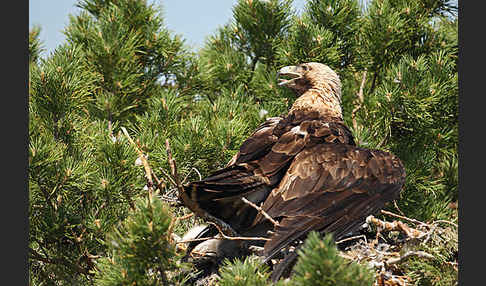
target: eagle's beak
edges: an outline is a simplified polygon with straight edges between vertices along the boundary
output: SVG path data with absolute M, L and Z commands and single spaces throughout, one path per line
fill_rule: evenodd
M 301 69 L 300 67 L 296 66 L 288 66 L 281 68 L 277 73 L 277 80 L 279 81 L 278 85 L 287 85 L 292 83 L 296 80 L 300 78 L 302 78 Z

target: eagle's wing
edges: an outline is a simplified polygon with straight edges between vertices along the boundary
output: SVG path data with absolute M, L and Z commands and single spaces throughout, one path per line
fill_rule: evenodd
M 277 141 L 278 137 L 273 134 L 274 128 L 282 119 L 281 117 L 270 117 L 257 128 L 250 137 L 243 142 L 239 150 L 232 159 L 227 165 L 227 167 L 236 164 L 246 163 L 260 158 L 268 153 L 275 142 Z
M 310 148 L 305 148 L 295 158 L 278 186 L 269 194 L 262 207 L 265 212 L 280 222 L 274 233 L 264 247 L 264 253 L 269 259 L 297 238 L 302 238 L 310 231 L 315 230 L 327 233 L 332 232 L 337 239 L 359 226 L 367 216 L 374 213 L 383 207 L 385 203 L 396 198 L 405 180 L 405 172 L 401 162 L 398 158 L 389 153 L 377 150 L 369 150 L 346 144 L 320 144 Z M 265 219 L 259 213 L 255 222 Z
M 292 121 L 285 118 L 275 117 L 269 119 L 258 127 L 254 133 L 242 144 L 239 151 L 227 167 L 213 173 L 203 180 L 194 182 L 185 187 L 186 192 L 182 196 L 185 205 L 197 213 L 197 208 L 202 209 L 232 225 L 236 229 L 250 226 L 256 214 L 256 210 L 241 200 L 243 196 L 247 199 L 258 204 L 264 201 L 272 189 L 278 184 L 285 174 L 290 164 L 297 154 L 306 147 L 312 146 L 324 142 L 334 142 L 347 143 L 352 141 L 350 131 L 341 123 L 325 123 L 319 120 L 304 120 Z
M 259 167 L 257 163 L 259 160 L 270 152 L 272 147 L 278 139 L 273 133 L 275 127 L 282 118 L 280 117 L 273 117 L 268 119 L 257 128 L 249 138 L 244 141 L 239 151 L 226 166 L 226 167 L 215 172 L 203 180 L 192 182 L 186 186 L 184 186 L 185 192 L 180 194 L 185 205 L 196 213 L 201 209 L 225 221 L 235 228 L 239 228 L 242 225 L 249 224 L 256 214 L 254 210 L 248 209 L 249 206 L 240 201 L 243 195 L 253 201 L 262 201 L 268 194 L 271 190 L 268 178 L 262 172 L 257 170 Z

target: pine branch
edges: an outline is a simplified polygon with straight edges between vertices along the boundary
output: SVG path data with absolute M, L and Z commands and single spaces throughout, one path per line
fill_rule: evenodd
M 77 273 L 82 274 L 93 276 L 94 274 L 90 272 L 90 270 L 79 265 L 79 262 L 74 264 L 63 258 L 48 258 L 43 256 L 31 248 L 29 246 L 29 251 L 31 254 L 30 259 L 33 259 L 44 263 L 53 264 L 60 264 L 65 266 L 70 269 L 74 269 Z

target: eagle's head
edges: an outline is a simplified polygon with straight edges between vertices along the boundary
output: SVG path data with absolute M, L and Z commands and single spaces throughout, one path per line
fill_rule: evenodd
M 338 75 L 330 68 L 325 64 L 314 62 L 298 64 L 297 66 L 287 66 L 280 69 L 277 74 L 277 77 L 279 81 L 279 85 L 284 85 L 295 91 L 299 96 L 308 90 L 313 88 L 325 91 L 327 93 L 331 93 L 341 102 L 341 83 Z

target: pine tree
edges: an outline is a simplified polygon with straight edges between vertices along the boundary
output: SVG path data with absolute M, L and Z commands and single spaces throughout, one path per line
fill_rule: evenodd
M 76 5 L 82 9 L 80 15 L 71 18 L 71 22 L 65 31 L 69 44 L 81 46 L 86 61 L 91 64 L 89 68 L 99 74 L 98 90 L 93 91 L 94 103 L 89 110 L 98 117 L 105 119 L 111 122 L 132 117 L 136 114 L 144 111 L 146 107 L 146 100 L 152 96 L 160 85 L 168 87 L 180 78 L 189 62 L 188 54 L 183 45 L 183 41 L 177 36 L 173 36 L 163 25 L 159 12 L 153 5 L 147 5 L 146 1 L 121 1 L 85 0 Z
M 39 37 L 41 30 L 42 29 L 38 26 L 34 26 L 29 32 L 29 63 L 37 63 L 39 59 L 40 55 L 40 54 L 43 50 L 41 41 L 40 41 Z
M 145 109 L 148 100 L 164 90 L 173 89 L 176 83 L 182 89 L 188 80 L 177 81 L 177 77 L 191 71 L 191 53 L 186 51 L 182 40 L 168 32 L 155 8 L 147 5 L 145 1 L 83 1 L 78 4 L 82 10 L 80 16 L 72 17 L 66 32 L 68 42 L 60 46 L 48 57 L 39 59 L 39 64 L 30 64 L 29 79 L 29 253 L 30 281 L 36 285 L 85 285 L 93 282 L 93 271 L 96 259 L 107 256 L 106 233 L 135 210 L 137 197 L 143 196 L 146 181 L 140 167 L 135 164 L 138 155 L 135 149 L 119 131 L 120 124 L 126 124 Z M 39 45 L 35 30 L 31 33 L 30 52 L 32 62 L 38 57 Z
M 306 286 L 317 285 L 321 286 L 328 285 L 358 285 L 372 285 L 374 280 L 374 276 L 372 272 L 364 266 L 359 265 L 345 261 L 345 259 L 339 256 L 338 251 L 334 243 L 331 235 L 326 235 L 322 240 L 317 232 L 311 232 L 299 253 L 299 262 L 294 266 L 295 275 L 292 280 L 294 285 L 299 285 Z
M 184 278 L 181 271 L 180 259 L 176 254 L 174 245 L 169 240 L 168 234 L 171 222 L 171 218 L 167 205 L 161 200 L 156 197 L 150 197 L 137 200 L 135 209 L 122 223 L 107 234 L 105 242 L 107 245 L 109 256 L 98 259 L 95 280 L 97 285 L 170 285 L 182 285 Z
M 250 256 L 244 259 L 244 261 L 237 260 L 233 261 L 226 260 L 220 271 L 220 276 L 218 280 L 218 285 L 225 286 L 262 286 L 269 285 L 269 281 L 270 273 L 267 265 L 261 263 L 258 258 Z

